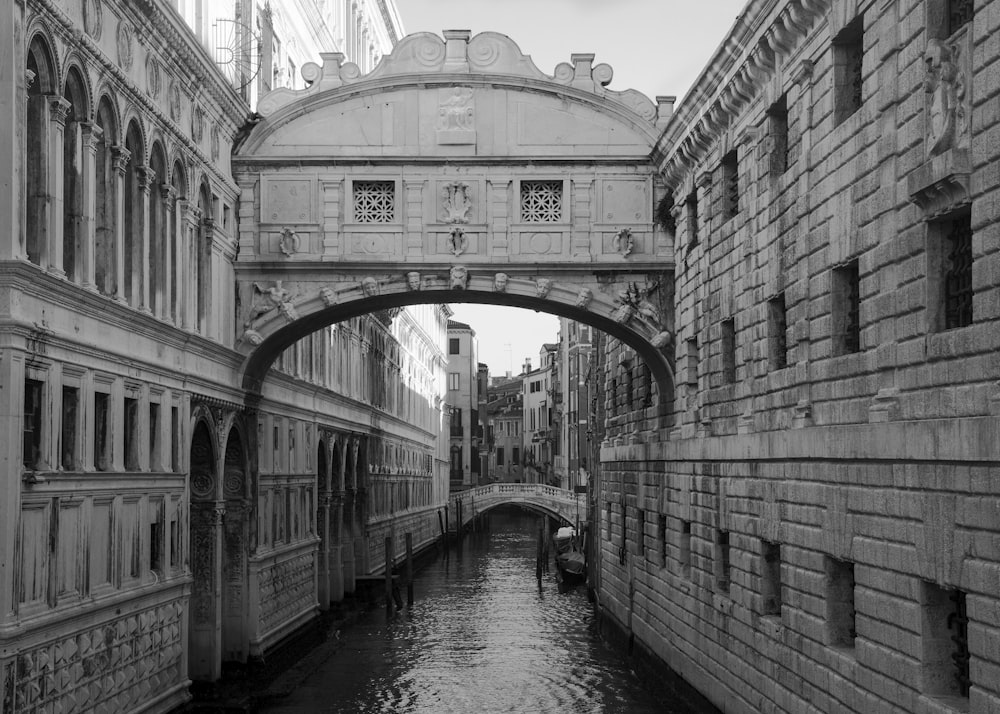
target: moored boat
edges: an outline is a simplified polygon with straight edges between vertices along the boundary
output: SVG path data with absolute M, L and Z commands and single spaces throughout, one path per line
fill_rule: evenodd
M 555 559 L 557 570 L 563 582 L 575 584 L 584 581 L 586 577 L 586 561 L 576 530 L 568 525 L 558 529 L 553 536 L 553 541 L 555 548 Z

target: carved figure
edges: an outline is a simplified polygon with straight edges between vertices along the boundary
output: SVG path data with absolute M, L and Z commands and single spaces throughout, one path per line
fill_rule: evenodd
M 620 324 L 625 324 L 631 320 L 635 315 L 635 311 L 633 307 L 625 301 L 618 306 L 613 314 L 613 319 Z
M 449 241 L 450 250 L 456 257 L 462 254 L 468 247 L 468 238 L 465 236 L 464 231 L 460 226 L 454 226 L 451 230 Z
M 615 249 L 622 254 L 623 257 L 626 257 L 632 253 L 634 249 L 634 238 L 629 228 L 623 228 L 618 231 L 614 239 Z
M 254 330 L 250 329 L 246 329 L 243 335 L 243 339 L 250 343 L 251 345 L 256 346 L 260 345 L 262 343 L 263 339 L 262 335 L 258 332 Z
M 657 331 L 661 330 L 661 317 L 658 309 L 647 297 L 658 289 L 658 284 L 640 288 L 637 283 L 632 282 L 624 291 L 619 292 L 616 299 L 620 304 L 615 316 L 622 315 L 623 319 L 615 318 L 620 322 L 626 322 L 637 315 L 650 326 Z
M 549 278 L 541 278 L 536 281 L 536 293 L 538 298 L 546 298 L 551 290 L 552 282 Z
M 925 91 L 932 95 L 928 115 L 929 119 L 928 128 L 931 154 L 937 154 L 953 147 L 965 148 L 968 144 L 964 103 L 966 90 L 965 79 L 958 64 L 961 47 L 956 43 L 949 45 L 944 40 L 932 39 L 928 41 L 924 56 L 927 72 L 924 83 Z
M 509 276 L 505 273 L 499 272 L 495 274 L 494 283 L 494 292 L 506 292 L 509 279 Z
M 283 302 L 278 307 L 279 312 L 285 317 L 287 321 L 292 322 L 298 319 L 298 315 L 294 305 L 290 302 Z
M 663 349 L 671 344 L 673 337 L 669 331 L 661 331 L 655 335 L 651 340 L 651 344 L 658 349 Z
M 473 94 L 472 90 L 468 88 L 455 88 L 450 96 L 441 102 L 439 109 L 439 115 L 437 129 L 442 130 L 460 130 L 465 131 L 474 129 L 472 100 Z
M 301 240 L 298 234 L 292 230 L 287 228 L 282 231 L 279 243 L 279 248 L 282 253 L 289 257 L 298 252 L 300 248 Z
M 469 193 L 469 185 L 462 182 L 452 182 L 444 185 L 443 205 L 446 223 L 468 223 L 468 215 L 472 205 Z
M 338 304 L 338 295 L 332 288 L 324 288 L 320 290 L 320 296 L 324 304 L 328 307 Z
M 366 297 L 376 297 L 379 293 L 379 288 L 378 281 L 372 277 L 366 277 L 361 281 L 362 291 Z
M 252 322 L 262 315 L 285 304 L 290 304 L 291 296 L 290 292 L 282 286 L 282 281 L 278 279 L 272 287 L 265 287 L 259 283 L 253 283 L 254 295 L 247 321 L 244 326 L 249 327 Z
M 421 288 L 421 274 L 416 271 L 411 271 L 406 274 L 407 284 L 408 288 L 413 291 L 419 291 Z
M 450 288 L 456 290 L 464 290 L 467 288 L 468 278 L 468 270 L 463 266 L 453 266 L 450 270 Z

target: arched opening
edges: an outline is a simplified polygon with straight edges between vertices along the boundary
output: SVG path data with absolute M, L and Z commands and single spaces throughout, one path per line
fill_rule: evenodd
M 162 317 L 165 311 L 165 266 L 164 261 L 166 253 L 168 216 L 166 212 L 168 206 L 172 205 L 170 198 L 170 187 L 166 180 L 166 162 L 162 145 L 158 142 L 153 144 L 150 154 L 149 167 L 151 172 L 150 183 L 149 230 L 148 264 L 146 267 L 149 290 L 150 308 L 155 315 Z
M 164 242 L 165 255 L 163 264 L 169 267 L 166 272 L 167 293 L 169 297 L 167 304 L 168 314 L 167 318 L 179 325 L 182 321 L 180 305 L 182 300 L 179 288 L 178 276 L 185 273 L 185 267 L 181 264 L 183 257 L 182 247 L 185 243 L 184 236 L 186 232 L 186 217 L 181 216 L 180 206 L 187 197 L 187 187 L 185 173 L 180 162 L 176 160 L 171 171 L 170 190 L 170 201 L 166 208 L 169 216 L 168 223 L 168 239 Z
M 32 263 L 41 264 L 43 248 L 48 238 L 46 214 L 49 204 L 49 152 L 47 144 L 49 133 L 49 117 L 48 102 L 55 89 L 52 57 L 48 45 L 40 35 L 35 35 L 29 44 L 27 53 L 28 89 L 25 130 L 25 200 L 26 208 L 23 244 L 26 257 Z
M 144 307 L 143 296 L 144 272 L 145 267 L 142 258 L 143 242 L 142 207 L 149 198 L 143 187 L 149 188 L 142 173 L 144 157 L 144 149 L 141 132 L 136 121 L 129 122 L 125 143 L 128 159 L 125 169 L 124 186 L 125 198 L 124 202 L 123 259 L 123 275 L 125 300 L 134 308 Z
M 209 427 L 204 420 L 198 420 L 193 432 L 190 455 L 191 526 L 191 565 L 193 581 L 189 618 L 189 677 L 198 681 L 216 681 L 221 675 L 221 653 L 219 649 L 218 622 L 220 588 L 218 567 L 220 543 L 218 536 L 218 513 L 215 507 L 218 493 L 215 447 Z
M 112 296 L 117 292 L 116 260 L 118 179 L 118 163 L 116 153 L 119 141 L 114 111 L 109 97 L 103 96 L 99 104 L 94 121 L 101 131 L 96 143 L 95 166 L 95 214 L 94 218 L 95 260 L 94 266 L 96 287 L 101 294 Z
M 199 192 L 198 206 L 201 217 L 200 227 L 196 232 L 192 247 L 194 272 L 196 277 L 196 289 L 194 293 L 194 313 L 197 324 L 197 331 L 203 334 L 207 333 L 210 310 L 211 282 L 211 264 L 214 222 L 212 195 L 207 182 L 202 182 Z
M 63 216 L 62 269 L 69 281 L 78 282 L 82 281 L 83 231 L 85 214 L 84 197 L 84 152 L 88 150 L 84 146 L 83 129 L 89 115 L 86 100 L 86 86 L 78 69 L 73 66 L 68 73 L 64 90 L 64 97 L 69 104 L 63 136 Z
M 223 494 L 225 502 L 224 543 L 222 569 L 224 584 L 222 599 L 222 661 L 245 662 L 248 654 L 249 640 L 247 632 L 248 595 L 247 578 L 247 548 L 250 511 L 247 491 L 246 460 L 241 434 L 236 427 L 231 427 L 226 442 L 224 465 Z

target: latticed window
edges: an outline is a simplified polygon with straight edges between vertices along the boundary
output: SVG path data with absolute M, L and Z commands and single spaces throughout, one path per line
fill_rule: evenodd
M 725 155 L 722 160 L 722 175 L 724 196 L 723 205 L 724 216 L 728 219 L 737 215 L 739 211 L 740 187 L 739 182 L 738 159 L 736 150 L 732 150 Z
M 562 193 L 563 185 L 562 181 L 522 181 L 520 190 L 521 218 L 523 222 L 534 223 L 545 223 L 560 222 L 562 218 Z
M 952 35 L 965 25 L 972 21 L 974 13 L 974 0 L 949 0 L 948 5 L 948 36 Z
M 353 183 L 354 189 L 354 215 L 356 223 L 392 223 L 396 217 L 394 207 L 395 201 L 395 183 L 391 181 L 358 181 Z
M 973 320 L 972 257 L 972 233 L 970 216 L 967 215 L 952 222 L 947 237 L 947 268 L 945 276 L 945 327 L 948 329 L 970 325 Z

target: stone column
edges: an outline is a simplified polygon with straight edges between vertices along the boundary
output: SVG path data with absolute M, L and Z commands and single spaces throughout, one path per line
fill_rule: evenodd
M 194 316 L 195 329 L 205 335 L 212 335 L 217 317 L 212 312 L 212 262 L 215 228 L 215 219 L 210 215 L 203 218 L 200 231 L 196 229 L 195 234 L 195 261 L 200 257 L 203 261 L 203 272 L 197 288 L 199 297 Z M 200 319 L 204 314 L 204 322 Z
M 158 293 L 154 312 L 159 318 L 169 322 L 174 322 L 175 317 L 172 311 L 171 270 L 173 263 L 172 239 L 176 240 L 175 236 L 178 225 L 178 210 L 175 190 L 169 183 L 163 183 L 160 187 L 163 204 L 162 216 L 163 220 L 160 224 L 163 229 L 161 243 L 158 247 L 158 254 L 160 258 L 158 285 L 152 287 Z M 150 237 L 155 240 L 155 236 Z
M 112 149 L 112 165 L 114 173 L 114 204 L 115 226 L 112 271 L 113 269 L 115 288 L 113 298 L 119 302 L 126 303 L 124 282 L 125 210 L 125 176 L 128 164 L 131 158 L 131 153 L 124 147 L 115 145 Z M 133 270 L 133 280 L 135 280 L 138 271 Z M 132 295 L 137 295 L 133 285 Z
M 330 536 L 331 545 L 329 555 L 329 571 L 330 575 L 329 588 L 330 602 L 338 602 L 344 599 L 345 586 L 343 531 L 344 491 L 334 491 L 330 516 L 331 531 Z
M 331 524 L 330 514 L 332 497 L 328 491 L 318 495 L 317 531 L 320 539 L 318 554 L 317 572 L 319 605 L 322 610 L 327 610 L 331 601 L 330 586 L 331 579 L 330 566 Z
M 193 201 L 180 201 L 180 212 L 183 217 L 181 229 L 178 233 L 178 244 L 175 256 L 178 268 L 174 288 L 179 296 L 178 305 L 178 322 L 185 330 L 197 331 L 196 302 L 196 294 L 200 289 L 194 252 L 197 248 L 201 211 Z
M 46 242 L 41 247 L 40 264 L 50 272 L 61 277 L 66 276 L 62 267 L 63 253 L 64 173 L 64 136 L 66 121 L 72 105 L 64 97 L 52 96 L 49 100 L 50 133 L 48 137 L 49 143 L 49 163 L 50 171 L 48 175 L 49 191 L 49 210 L 47 218 Z
M 139 310 L 150 315 L 152 310 L 149 269 L 149 259 L 151 247 L 150 225 L 151 209 L 151 191 L 156 179 L 156 173 L 148 166 L 137 167 L 137 172 L 141 197 L 141 204 L 139 215 L 141 237 L 140 242 L 140 256 L 139 265 L 133 265 L 133 295 L 137 297 Z
M 221 622 L 222 606 L 222 585 L 221 581 L 224 535 L 225 502 L 221 501 L 191 503 L 191 567 L 193 579 L 189 628 L 189 676 L 196 681 L 217 681 L 221 676 L 222 650 Z
M 81 268 L 80 283 L 86 290 L 97 291 L 95 275 L 96 227 L 97 183 L 96 160 L 98 142 L 102 139 L 103 129 L 92 122 L 82 122 L 81 127 L 82 151 L 82 217 L 80 229 L 80 262 Z M 110 187 L 104 187 L 107 191 Z
M 13 622 L 18 616 L 15 609 L 18 596 L 15 590 L 15 547 L 20 520 L 22 482 L 21 475 L 21 461 L 15 458 L 5 460 L 0 485 L 0 623 Z M 9 359 L 0 361 L 0 388 L 12 404 L 23 405 L 24 365 L 23 353 L 11 351 Z M 0 436 L 7 445 L 19 445 L 22 441 L 22 415 L 18 409 L 5 409 L 0 415 Z M 16 447 L 11 451 L 20 451 Z

